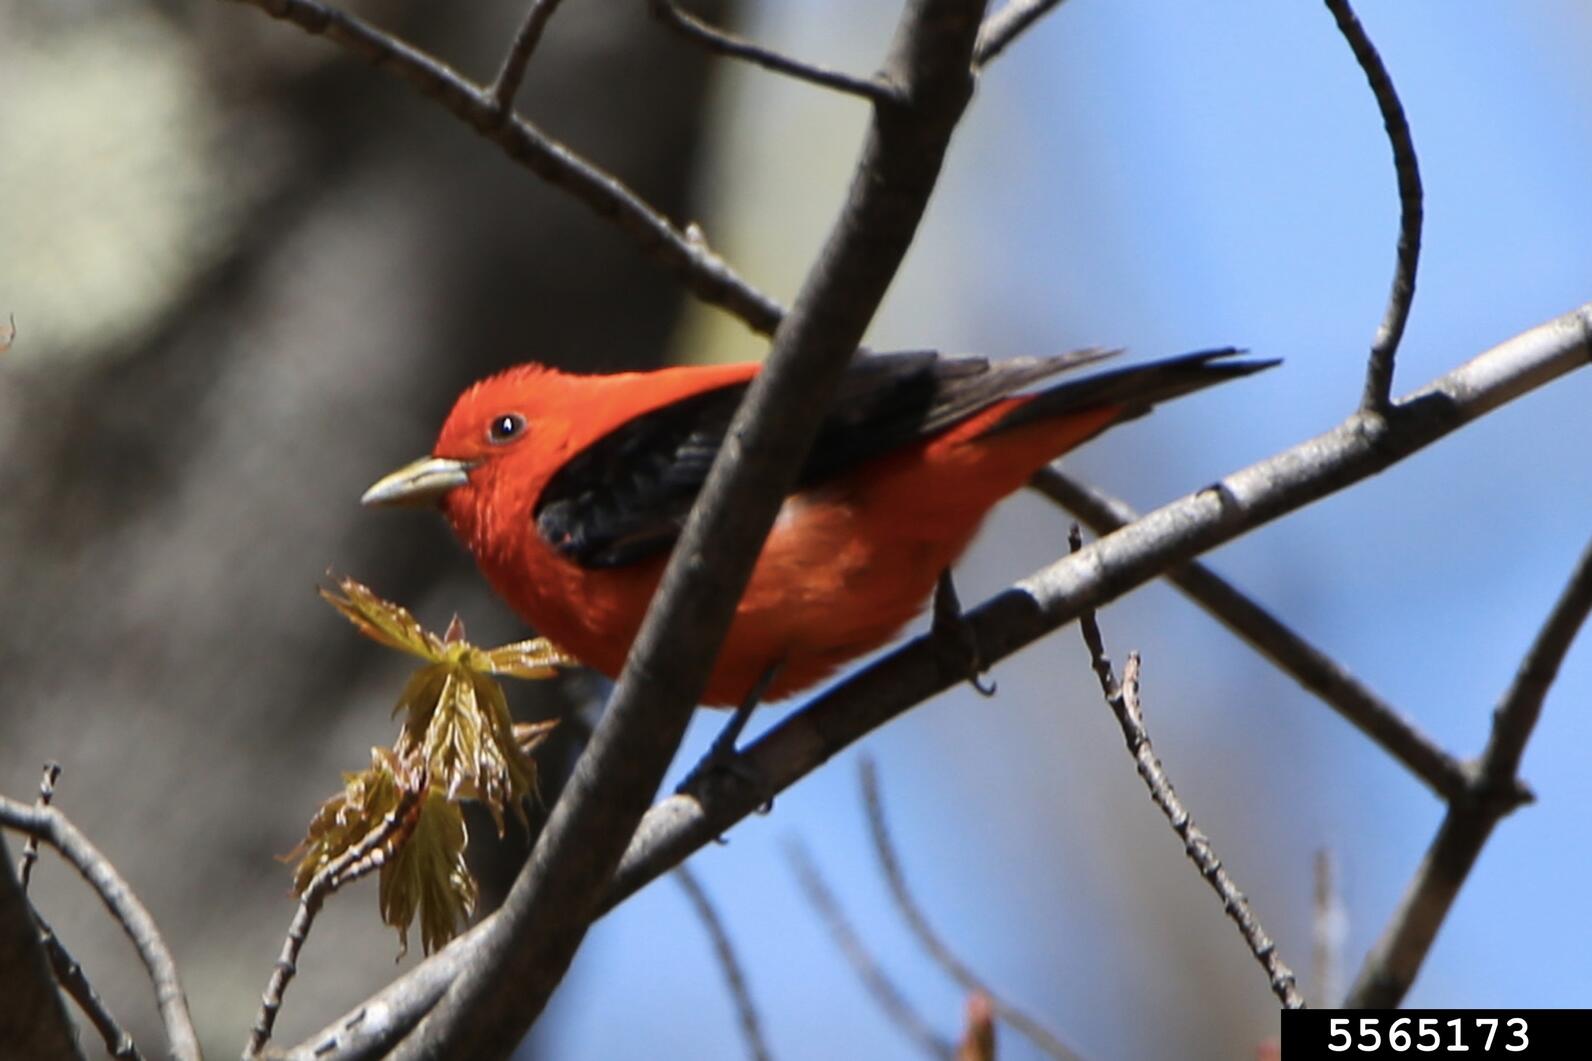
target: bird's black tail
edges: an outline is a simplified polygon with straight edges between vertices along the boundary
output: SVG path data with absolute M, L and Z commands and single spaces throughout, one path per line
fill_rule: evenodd
M 1245 351 L 1229 347 L 1191 353 L 1060 383 L 1039 393 L 988 428 L 983 434 L 991 435 L 1067 413 L 1105 406 L 1123 406 L 1126 412 L 1117 422 L 1146 414 L 1154 405 L 1216 384 L 1255 373 L 1281 363 L 1276 359 L 1228 360 Z

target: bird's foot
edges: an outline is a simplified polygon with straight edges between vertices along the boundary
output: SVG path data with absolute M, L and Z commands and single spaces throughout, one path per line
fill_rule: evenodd
M 997 691 L 996 682 L 990 677 L 973 629 L 963 613 L 950 571 L 941 572 L 933 600 L 931 632 L 960 656 L 966 669 L 967 681 L 980 695 L 991 698 Z
M 767 794 L 758 813 L 768 813 L 773 807 L 772 782 L 761 769 L 738 751 L 737 742 L 748 721 L 779 670 L 781 664 L 777 663 L 769 667 L 714 740 L 706 753 L 692 768 L 676 788 L 676 794 L 702 796 L 704 788 L 722 780 L 746 786 L 756 793 Z

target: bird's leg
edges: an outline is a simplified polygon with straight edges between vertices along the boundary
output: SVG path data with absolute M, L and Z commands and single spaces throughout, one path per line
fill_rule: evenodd
M 760 789 L 768 788 L 767 780 L 757 769 L 738 755 L 737 742 L 747 723 L 781 669 L 784 660 L 777 660 L 766 669 L 743 700 L 735 709 L 730 719 L 715 738 L 707 752 L 689 772 L 676 789 L 677 795 L 694 791 L 706 777 L 719 773 L 725 773 Z M 771 798 L 763 808 L 765 812 L 773 807 Z
M 993 696 L 997 689 L 995 681 L 985 677 L 987 671 L 973 629 L 964 616 L 950 570 L 946 569 L 940 574 L 933 600 L 931 633 L 942 638 L 966 659 L 967 681 L 978 693 L 986 697 Z

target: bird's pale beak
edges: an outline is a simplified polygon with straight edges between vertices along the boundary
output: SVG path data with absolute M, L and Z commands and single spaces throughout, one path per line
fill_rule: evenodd
M 361 504 L 368 506 L 401 506 L 424 507 L 437 505 L 448 491 L 466 484 L 472 463 L 453 459 L 436 457 L 424 457 L 380 479 L 362 495 Z

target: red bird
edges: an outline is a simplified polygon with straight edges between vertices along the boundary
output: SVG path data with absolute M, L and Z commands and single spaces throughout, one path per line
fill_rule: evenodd
M 762 699 L 780 699 L 812 685 L 845 663 L 884 644 L 924 608 L 940 577 L 965 549 L 988 511 L 1041 467 L 1114 423 L 1146 413 L 1155 404 L 1277 363 L 1229 359 L 1236 352 L 1225 348 L 1102 373 L 1025 394 L 1016 393 L 1035 382 L 1108 355 L 1096 351 L 995 362 L 923 352 L 860 356 L 853 362 L 760 555 L 706 688 L 705 704 L 740 704 L 775 667 Z M 569 374 L 537 364 L 521 365 L 473 385 L 457 400 L 430 455 L 382 479 L 363 496 L 365 505 L 437 504 L 493 586 L 537 631 L 610 678 L 618 675 L 667 560 L 757 363 L 595 376 Z

